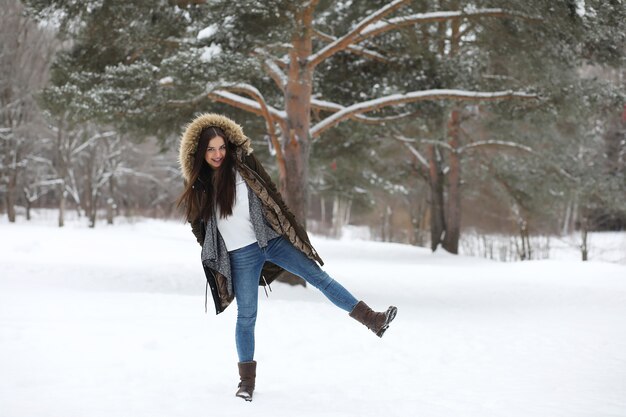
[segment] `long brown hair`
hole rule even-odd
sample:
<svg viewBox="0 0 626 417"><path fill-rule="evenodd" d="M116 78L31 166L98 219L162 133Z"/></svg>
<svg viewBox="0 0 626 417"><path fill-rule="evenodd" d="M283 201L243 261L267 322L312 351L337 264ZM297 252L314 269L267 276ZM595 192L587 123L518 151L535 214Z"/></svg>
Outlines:
<svg viewBox="0 0 626 417"><path fill-rule="evenodd" d="M199 137L197 149L194 156L193 167L189 181L184 183L184 189L177 201L177 207L182 207L187 221L192 221L200 218L207 222L215 209L219 209L220 218L231 216L236 194L235 179L235 154L236 146L229 141L223 130L217 127L211 126L202 130ZM223 137L226 145L226 152L223 164L216 170L212 169L205 160L205 156L210 140L217 136Z"/></svg>

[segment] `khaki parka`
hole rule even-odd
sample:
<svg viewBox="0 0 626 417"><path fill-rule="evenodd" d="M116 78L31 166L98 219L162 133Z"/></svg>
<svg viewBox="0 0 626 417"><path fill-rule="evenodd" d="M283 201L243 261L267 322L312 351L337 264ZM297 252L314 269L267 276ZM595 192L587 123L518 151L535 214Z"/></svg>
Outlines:
<svg viewBox="0 0 626 417"><path fill-rule="evenodd" d="M207 113L199 116L186 126L185 130L180 140L179 161L182 174L185 180L189 182L193 166L194 156L197 149L200 134L203 129L213 126L221 128L227 137L225 139L237 146L236 155L236 168L248 186L261 201L265 219L270 227L279 234L283 236L308 257L323 266L323 262L311 244L306 231L286 205L271 178L254 155L249 138L245 136L241 127L230 119L222 115ZM217 314L221 313L233 300L235 294L229 294L226 277L203 264L208 286L211 290ZM259 278L259 285L269 284L285 271L282 268L270 262L266 262ZM206 231L202 219L190 219L192 230L199 244L203 246Z"/></svg>

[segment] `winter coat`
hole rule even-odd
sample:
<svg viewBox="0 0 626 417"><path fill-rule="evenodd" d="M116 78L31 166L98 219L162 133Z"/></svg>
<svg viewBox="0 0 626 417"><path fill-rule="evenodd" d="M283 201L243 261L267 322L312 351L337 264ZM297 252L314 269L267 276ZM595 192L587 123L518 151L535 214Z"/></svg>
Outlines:
<svg viewBox="0 0 626 417"><path fill-rule="evenodd" d="M241 127L229 118L221 115L208 113L200 115L187 125L180 141L179 161L182 174L186 181L190 179L201 130L213 126L221 128L227 137L223 138L236 145L236 162L235 167L242 177L251 191L257 196L261 203L264 219L275 232L284 237L308 257L323 266L323 262L311 244L306 231L288 208L270 177L254 155L249 138L245 136ZM234 293L227 277L216 270L215 264L229 264L228 260L219 257L228 257L227 252L209 248L203 248L203 253L210 249L218 258L214 262L202 261L208 286L211 290L217 314L221 313L234 300ZM282 268L270 262L265 262L259 280L259 285L269 284L285 271ZM205 239L207 230L203 219L190 219L192 230L200 246L212 239ZM214 231L218 236L217 242L222 241L218 231Z"/></svg>

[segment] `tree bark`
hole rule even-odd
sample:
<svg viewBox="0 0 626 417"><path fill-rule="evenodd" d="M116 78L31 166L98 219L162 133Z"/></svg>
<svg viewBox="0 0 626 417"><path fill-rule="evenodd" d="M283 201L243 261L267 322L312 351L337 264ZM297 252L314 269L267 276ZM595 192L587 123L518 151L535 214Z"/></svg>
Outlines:
<svg viewBox="0 0 626 417"><path fill-rule="evenodd" d="M17 181L17 173L15 169L12 169L9 174L9 180L7 185L6 194L6 203L8 218L9 222L13 223L16 221L16 217L15 202L16 204L15 192Z"/></svg>
<svg viewBox="0 0 626 417"><path fill-rule="evenodd" d="M26 220L29 221L31 220L31 210L32 202L28 195L28 194L25 190L24 195L24 196L26 207L25 213L26 217Z"/></svg>
<svg viewBox="0 0 626 417"><path fill-rule="evenodd" d="M113 225L114 222L115 210L117 206L114 199L115 191L116 184L115 177L111 177L109 181L109 197L107 200L107 224Z"/></svg>
<svg viewBox="0 0 626 417"><path fill-rule="evenodd" d="M531 251L529 237L528 226L526 221L522 219L519 219L518 224L520 234L521 242L521 250L519 254L520 260L531 260Z"/></svg>
<svg viewBox="0 0 626 417"><path fill-rule="evenodd" d="M312 53L312 9L301 16L302 22L302 31L296 31L292 40L293 47L290 53L290 61L288 71L288 79L285 91L285 108L287 116L286 128L282 133L282 142L285 160L285 178L280 178L279 183L281 191L285 198L287 204L299 221L306 227L306 211L308 200L308 168L311 142L310 133L310 121L313 68L309 65L307 60Z"/></svg>
<svg viewBox="0 0 626 417"><path fill-rule="evenodd" d="M454 254L458 254L458 247L460 235L461 217L461 163L459 154L455 151L460 147L459 129L460 121L460 111L457 109L453 109L450 116L448 126L449 143L451 150L449 160L448 187L448 193L445 228L445 236L442 245L447 251Z"/></svg>
<svg viewBox="0 0 626 417"><path fill-rule="evenodd" d="M112 225L113 225L114 221L114 210L115 204L113 199L109 198L107 201L107 224Z"/></svg>
<svg viewBox="0 0 626 417"><path fill-rule="evenodd" d="M444 202L443 190L444 192L443 175L441 167L441 162L439 152L435 145L428 145L429 161L429 181L431 214L430 219L431 241L431 250L435 251L442 242L442 238L445 231Z"/></svg>
<svg viewBox="0 0 626 417"><path fill-rule="evenodd" d="M588 221L586 216L583 216L581 223L581 244L580 248L581 248L582 261L587 261L588 259Z"/></svg>
<svg viewBox="0 0 626 417"><path fill-rule="evenodd" d="M392 210L389 205L385 205L385 209L383 211L381 215L381 241L386 242L391 241L392 237L391 224Z"/></svg>
<svg viewBox="0 0 626 417"><path fill-rule="evenodd" d="M59 200L59 209L58 226L60 227L64 227L65 206L67 198L67 192L65 189L65 185L63 182L62 185Z"/></svg>
<svg viewBox="0 0 626 417"><path fill-rule="evenodd" d="M306 210L308 199L308 170L309 144L296 139L296 132L292 129L288 138L284 138L286 145L284 151L286 162L286 178L279 180L282 195L284 196L286 204L298 220L306 229Z"/></svg>
<svg viewBox="0 0 626 417"><path fill-rule="evenodd" d="M343 226L349 223L351 206L351 200L347 198L336 195L334 198L333 204L332 221L332 236L336 238L341 238Z"/></svg>
<svg viewBox="0 0 626 417"><path fill-rule="evenodd" d="M95 228L95 221L96 219L95 210L96 212L94 195L95 191L93 187L94 181L94 172L95 168L94 166L95 162L94 161L95 157L93 153L93 149L92 148L86 162L85 192L81 200L84 205L84 210L88 218L88 227Z"/></svg>
<svg viewBox="0 0 626 417"><path fill-rule="evenodd" d="M89 228L95 228L97 217L98 202L100 194L99 190L94 187L94 184L90 184L89 187L88 199L89 203L88 210L89 208ZM90 176L90 180L93 180L93 177Z"/></svg>

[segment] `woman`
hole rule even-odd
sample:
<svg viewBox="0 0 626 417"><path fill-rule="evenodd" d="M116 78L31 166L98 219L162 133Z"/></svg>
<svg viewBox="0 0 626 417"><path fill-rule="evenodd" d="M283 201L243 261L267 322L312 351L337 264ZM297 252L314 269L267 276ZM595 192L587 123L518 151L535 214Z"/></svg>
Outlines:
<svg viewBox="0 0 626 417"><path fill-rule="evenodd" d="M193 120L186 128L181 138L179 160L186 186L177 203L183 207L198 242L202 246L201 259L218 315L236 298L237 306L236 341L240 379L236 396L251 402L255 386L256 366L254 359L254 331L257 312L258 286L270 284L278 275L286 270L301 277L318 289L333 303L381 337L395 317L398 308L391 306L384 312L374 312L362 301L358 300L320 268L323 262L311 244L308 235L285 204L271 179L252 152L250 139L245 136L240 126L225 116L214 114L203 114Z"/></svg>

